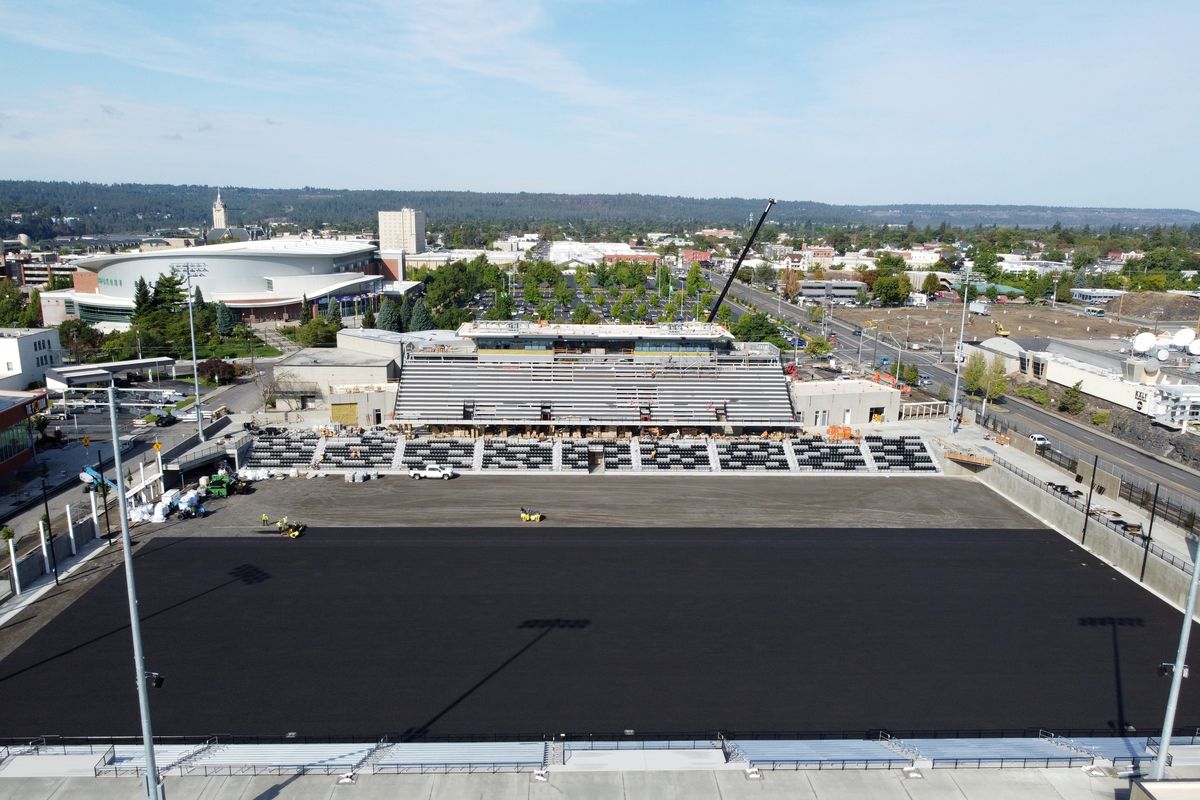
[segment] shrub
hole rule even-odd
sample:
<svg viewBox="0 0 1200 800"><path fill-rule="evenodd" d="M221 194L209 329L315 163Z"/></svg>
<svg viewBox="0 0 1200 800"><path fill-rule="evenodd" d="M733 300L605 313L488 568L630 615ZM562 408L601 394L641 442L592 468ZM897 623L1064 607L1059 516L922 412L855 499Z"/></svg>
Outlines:
<svg viewBox="0 0 1200 800"><path fill-rule="evenodd" d="M1111 420L1111 412L1106 410L1094 412L1091 416L1091 424L1098 426L1108 425Z"/></svg>
<svg viewBox="0 0 1200 800"><path fill-rule="evenodd" d="M1030 400L1044 407L1048 406L1051 400L1049 392L1042 388L1030 385L1024 385L1015 390L1014 394L1019 397Z"/></svg>

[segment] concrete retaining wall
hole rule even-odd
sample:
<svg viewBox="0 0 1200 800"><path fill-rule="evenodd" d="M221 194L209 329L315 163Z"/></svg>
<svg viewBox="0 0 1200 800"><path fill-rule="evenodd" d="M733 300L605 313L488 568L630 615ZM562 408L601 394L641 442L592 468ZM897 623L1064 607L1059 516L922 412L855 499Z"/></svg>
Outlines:
<svg viewBox="0 0 1200 800"><path fill-rule="evenodd" d="M1089 520L1085 537L1083 529L1084 513L1000 465L994 465L978 471L944 459L945 475L971 475L1010 501L1136 581L1140 575L1144 551L1143 547L1095 520ZM1186 602L1191 576L1151 554L1148 558L1144 584L1182 610Z"/></svg>

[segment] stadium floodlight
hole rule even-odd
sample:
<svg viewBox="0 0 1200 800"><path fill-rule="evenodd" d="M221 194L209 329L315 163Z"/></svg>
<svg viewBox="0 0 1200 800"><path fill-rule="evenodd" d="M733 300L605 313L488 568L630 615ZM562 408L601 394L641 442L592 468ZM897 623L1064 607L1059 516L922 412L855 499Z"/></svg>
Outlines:
<svg viewBox="0 0 1200 800"><path fill-rule="evenodd" d="M155 673L147 673L144 667L141 632L133 564L132 544L129 529L129 518L122 466L121 448L114 445L119 441L114 384L110 384L107 390L111 430L114 446L114 467L127 590L136 682L146 763L144 788L146 800L165 800L165 788L157 769L151 723L147 679L148 675L154 675L155 687L161 686L161 677Z"/></svg>
<svg viewBox="0 0 1200 800"><path fill-rule="evenodd" d="M192 284L193 269L202 270L202 266L190 263L171 264L172 273L177 276L184 275L187 281L187 299L192 356L195 397L194 403L199 442L205 442L202 419L201 400L198 372L199 365L197 355L193 308L195 299L195 294Z"/></svg>

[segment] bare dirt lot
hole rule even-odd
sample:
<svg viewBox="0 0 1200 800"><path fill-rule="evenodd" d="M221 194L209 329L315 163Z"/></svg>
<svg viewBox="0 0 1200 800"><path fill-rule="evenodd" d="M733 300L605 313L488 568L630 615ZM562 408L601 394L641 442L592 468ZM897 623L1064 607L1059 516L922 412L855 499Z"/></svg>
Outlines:
<svg viewBox="0 0 1200 800"><path fill-rule="evenodd" d="M1001 323L1015 338L1054 337L1068 339L1104 339L1130 336L1138 330L1134 325L1117 322L1109 317L1098 319L1079 315L1078 309L1043 307L1020 304L989 304L990 316L968 315L967 340L981 340L994 336L994 323ZM863 326L870 322L894 336L937 349L943 337L947 347L952 348L961 323L962 305L948 304L934 304L927 308L836 309L835 318Z"/></svg>

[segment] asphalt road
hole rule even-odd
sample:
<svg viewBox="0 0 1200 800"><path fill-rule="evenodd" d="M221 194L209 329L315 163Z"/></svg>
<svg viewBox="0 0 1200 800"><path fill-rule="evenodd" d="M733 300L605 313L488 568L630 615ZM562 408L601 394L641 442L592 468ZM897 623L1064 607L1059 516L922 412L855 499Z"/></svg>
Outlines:
<svg viewBox="0 0 1200 800"><path fill-rule="evenodd" d="M1004 401L993 405L996 412L1012 416L1014 423L1024 430L1042 432L1053 442L1066 443L1089 454L1100 454L1101 458L1131 472L1140 474L1148 481L1158 481L1177 492L1200 501L1196 473L1164 458L1158 458L1132 447L1110 439L1090 429L1028 404ZM896 360L896 344L885 336L880 337L878 347L867 329L862 337L853 336L856 325L838 321L835 314L830 325L838 333L838 347L832 355L840 361L855 363L861 340L861 353L866 363L872 363L877 355ZM779 305L777 296L735 281L729 292L730 296L740 301L751 302L798 326L812 326L804 309L788 304ZM935 381L934 392L942 385L952 390L954 382L953 364L942 364L937 353L930 351L908 351L903 354L906 363L917 363ZM723 276L709 274L710 281L723 280ZM946 356L952 357L952 347L948 342Z"/></svg>

